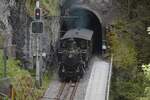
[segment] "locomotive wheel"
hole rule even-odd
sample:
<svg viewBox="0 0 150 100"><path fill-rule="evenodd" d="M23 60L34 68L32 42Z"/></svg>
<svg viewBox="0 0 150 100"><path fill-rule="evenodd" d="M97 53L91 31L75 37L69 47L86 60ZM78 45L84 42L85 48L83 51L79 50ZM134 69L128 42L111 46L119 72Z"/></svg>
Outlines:
<svg viewBox="0 0 150 100"><path fill-rule="evenodd" d="M64 81L66 80L65 76L61 73L59 73L59 80L63 82Z"/></svg>
<svg viewBox="0 0 150 100"><path fill-rule="evenodd" d="M58 71L58 76L60 81L65 81L65 77L62 72L62 67L60 67Z"/></svg>
<svg viewBox="0 0 150 100"><path fill-rule="evenodd" d="M80 76L77 76L72 79L73 82L77 82L80 78Z"/></svg>

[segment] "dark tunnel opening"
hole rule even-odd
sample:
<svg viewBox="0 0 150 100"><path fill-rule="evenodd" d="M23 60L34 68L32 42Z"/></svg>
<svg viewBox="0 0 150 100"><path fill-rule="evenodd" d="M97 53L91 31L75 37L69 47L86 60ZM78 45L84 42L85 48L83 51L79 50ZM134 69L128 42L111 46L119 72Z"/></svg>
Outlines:
<svg viewBox="0 0 150 100"><path fill-rule="evenodd" d="M72 16L72 18L68 18L63 20L63 22L61 26L61 30L64 31L66 31L70 29L77 28L86 28L92 30L93 30L94 33L93 38L93 43L92 41L93 47L93 55L102 54L102 27L101 23L99 19L92 11L82 8L75 8L71 10L70 10L68 14L70 15L68 16Z"/></svg>

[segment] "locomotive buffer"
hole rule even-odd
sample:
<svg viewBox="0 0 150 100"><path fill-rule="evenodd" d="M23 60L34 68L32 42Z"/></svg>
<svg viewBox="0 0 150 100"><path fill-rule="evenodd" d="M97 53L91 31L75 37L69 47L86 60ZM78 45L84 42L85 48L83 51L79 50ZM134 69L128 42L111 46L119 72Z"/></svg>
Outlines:
<svg viewBox="0 0 150 100"><path fill-rule="evenodd" d="M33 62L33 67L35 67L36 71L36 83L37 87L40 87L42 84L42 70L41 65L42 61L41 60L42 56L41 49L41 43L40 45L41 38L40 38L43 32L43 22L41 18L41 8L39 7L40 3L39 0L36 0L36 6L34 12L35 13L34 17L34 21L32 21L31 25L32 35L33 36L31 36L33 40L30 41L32 41L31 45L32 51L32 56L34 61Z"/></svg>

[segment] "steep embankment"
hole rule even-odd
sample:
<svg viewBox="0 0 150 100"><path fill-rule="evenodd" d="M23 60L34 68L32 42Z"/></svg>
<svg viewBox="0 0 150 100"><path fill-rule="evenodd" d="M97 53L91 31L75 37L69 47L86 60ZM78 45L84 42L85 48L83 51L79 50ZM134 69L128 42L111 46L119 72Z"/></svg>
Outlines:
<svg viewBox="0 0 150 100"><path fill-rule="evenodd" d="M141 64L148 64L150 60L149 54L150 48L150 39L146 31L146 27L150 25L150 14L150 10L149 6L150 4L149 0L140 1L138 0L114 0L114 3L118 9L119 12L117 18L113 22L111 30L111 33L108 34L110 38L109 37L111 47L111 51L114 55L114 60L113 73L111 85L111 96L110 100L149 100L149 79L147 79L147 74L146 76L145 72L141 66L143 65Z"/></svg>

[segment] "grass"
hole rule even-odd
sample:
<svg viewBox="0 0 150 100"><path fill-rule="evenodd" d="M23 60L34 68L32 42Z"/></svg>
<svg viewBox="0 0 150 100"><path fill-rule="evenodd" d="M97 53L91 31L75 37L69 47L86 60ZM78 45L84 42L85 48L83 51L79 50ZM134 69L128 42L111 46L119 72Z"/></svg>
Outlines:
<svg viewBox="0 0 150 100"><path fill-rule="evenodd" d="M9 58L7 61L7 76L11 78L13 78L25 75L30 75L29 72L23 69L21 69L20 65L19 67L20 61L13 58ZM4 67L3 55L3 51L1 48L0 53L0 78L4 77L3 76L3 72L4 73L3 71Z"/></svg>

